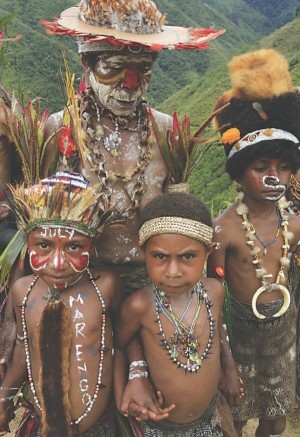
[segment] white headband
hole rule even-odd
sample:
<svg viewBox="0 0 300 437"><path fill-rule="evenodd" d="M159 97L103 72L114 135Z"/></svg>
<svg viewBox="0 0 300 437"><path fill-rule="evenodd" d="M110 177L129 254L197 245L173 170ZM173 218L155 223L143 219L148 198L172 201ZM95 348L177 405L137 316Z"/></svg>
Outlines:
<svg viewBox="0 0 300 437"><path fill-rule="evenodd" d="M280 129L272 128L257 130L247 134L237 142L234 145L230 151L228 156L228 160L236 153L247 147L258 143L262 141L268 141L278 139L283 140L290 141L296 144L299 144L299 140L295 136L289 132Z"/></svg>

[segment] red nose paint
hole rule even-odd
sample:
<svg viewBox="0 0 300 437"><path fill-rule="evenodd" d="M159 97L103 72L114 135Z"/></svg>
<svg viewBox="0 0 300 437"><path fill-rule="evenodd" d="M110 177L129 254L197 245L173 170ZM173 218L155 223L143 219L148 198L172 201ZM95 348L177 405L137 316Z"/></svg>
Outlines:
<svg viewBox="0 0 300 437"><path fill-rule="evenodd" d="M123 80L121 84L121 87L125 87L130 89L134 89L138 88L140 84L140 80L138 74L136 70L131 68L127 68L125 71L125 74Z"/></svg>

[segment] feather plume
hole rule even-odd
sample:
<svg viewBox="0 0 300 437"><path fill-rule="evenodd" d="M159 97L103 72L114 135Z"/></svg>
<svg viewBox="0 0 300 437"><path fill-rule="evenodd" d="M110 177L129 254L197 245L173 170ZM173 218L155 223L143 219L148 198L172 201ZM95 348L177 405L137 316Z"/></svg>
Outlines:
<svg viewBox="0 0 300 437"><path fill-rule="evenodd" d="M45 134L46 122L49 116L49 111L45 110L40 116L40 103L38 99L29 102L23 107L19 101L14 96L10 97L10 110L4 104L3 108L5 116L5 121L4 125L9 137L14 144L22 164L23 179L28 183L33 183L40 179L40 172L46 148L54 135L49 136L46 140Z"/></svg>
<svg viewBox="0 0 300 437"><path fill-rule="evenodd" d="M78 94L75 92L74 87L75 75L71 73L69 68L66 54L65 50L62 45L62 52L64 61L65 69L65 77L66 78L62 79L65 93L67 101L67 105L64 110L63 121L64 126L72 126L75 136L82 165L84 168L85 158L85 150L82 132L81 122L78 107ZM71 135L68 140L70 141L72 140Z"/></svg>
<svg viewBox="0 0 300 437"><path fill-rule="evenodd" d="M23 183L17 186L8 185L9 191L8 201L11 209L15 215L18 228L26 232L37 226L45 224L67 225L90 235L95 235L103 232L103 227L113 224L121 214L114 208L109 205L102 190L98 187L87 186L83 189L73 186L71 182L70 175L78 175L74 174L62 173L66 176L66 181L56 180L55 176L41 181L37 184L29 185Z"/></svg>
<svg viewBox="0 0 300 437"><path fill-rule="evenodd" d="M169 171L170 177L172 184L187 183L191 172L195 166L203 157L207 151L212 141L211 139L203 139L201 136L213 119L223 108L223 106L210 115L193 134L191 134L190 127L190 120L188 116L184 117L181 124L176 112L173 113L173 125L172 130L168 129L165 137L159 129L152 112L150 108L149 115L155 140L159 146L166 164ZM205 144L209 146L205 148L201 148L199 144Z"/></svg>

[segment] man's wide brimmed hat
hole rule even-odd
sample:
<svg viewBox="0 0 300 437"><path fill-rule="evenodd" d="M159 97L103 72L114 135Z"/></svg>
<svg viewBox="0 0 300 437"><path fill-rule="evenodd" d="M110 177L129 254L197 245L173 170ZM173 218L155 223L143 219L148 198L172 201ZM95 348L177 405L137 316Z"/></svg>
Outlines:
<svg viewBox="0 0 300 437"><path fill-rule="evenodd" d="M280 53L272 49L263 49L233 57L229 65L232 88L224 93L218 99L214 109L220 109L224 104L224 109L217 116L215 120L215 128L221 135L221 140L228 159L253 145L259 144L261 145L270 140L279 140L286 144L295 145L299 150L300 134L300 95L298 89L294 87L288 68L288 62Z"/></svg>
<svg viewBox="0 0 300 437"><path fill-rule="evenodd" d="M85 42L93 43L105 40L114 46L127 45L139 45L147 47L154 52L163 49L206 49L208 41L213 40L226 31L202 28L195 29L165 25L165 18L159 11L153 1L149 0L81 0L77 6L71 7L63 11L60 17L53 22L41 21L47 28L49 33L61 35L70 35L84 38Z"/></svg>

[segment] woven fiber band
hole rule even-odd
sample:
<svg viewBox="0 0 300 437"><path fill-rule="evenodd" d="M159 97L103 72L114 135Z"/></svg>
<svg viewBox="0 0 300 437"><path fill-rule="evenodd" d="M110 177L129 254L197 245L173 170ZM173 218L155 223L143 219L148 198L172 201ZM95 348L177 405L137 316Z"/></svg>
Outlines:
<svg viewBox="0 0 300 437"><path fill-rule="evenodd" d="M152 52L152 50L148 47L140 45L131 45L133 46L123 44L115 45L110 43L104 39L100 41L90 42L87 41L82 37L77 38L78 51L81 55L81 53L96 52L96 53L101 52L121 52L126 48L130 53L137 54L144 52Z"/></svg>
<svg viewBox="0 0 300 437"><path fill-rule="evenodd" d="M299 140L295 136L289 132L280 129L272 128L257 130L248 134L238 141L232 148L229 153L228 158L230 158L236 153L247 147L258 143L262 141L266 141L278 139L292 142L299 145Z"/></svg>
<svg viewBox="0 0 300 437"><path fill-rule="evenodd" d="M164 234L170 234L174 233L189 237L200 241L209 246L212 242L213 229L206 225L197 221L185 218L179 217L160 217L148 221L143 224L139 231L140 245L142 245L151 237L155 235Z"/></svg>

